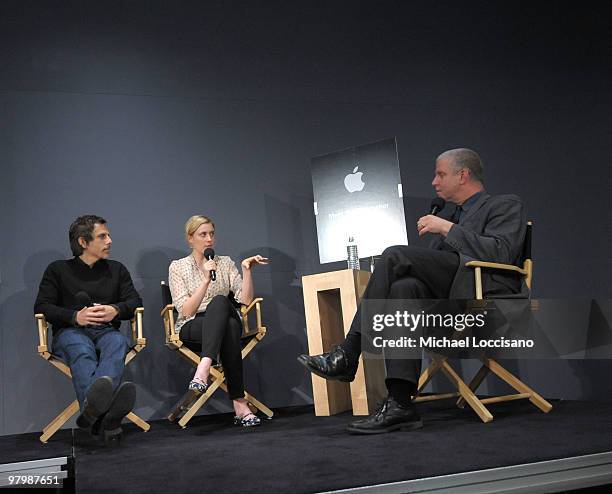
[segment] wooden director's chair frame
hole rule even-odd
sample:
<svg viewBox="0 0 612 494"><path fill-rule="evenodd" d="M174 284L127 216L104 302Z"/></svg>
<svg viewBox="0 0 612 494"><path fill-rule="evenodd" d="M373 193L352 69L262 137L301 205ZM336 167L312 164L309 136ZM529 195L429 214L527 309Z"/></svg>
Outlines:
<svg viewBox="0 0 612 494"><path fill-rule="evenodd" d="M240 307L240 312L243 328L242 341L247 343L242 348L241 355L243 360L266 335L266 327L262 325L261 306L262 298L255 298L249 305ZM190 363L196 367L202 358L193 351L186 347L175 330L175 316L173 303L167 303L161 312L164 323L166 345L172 350L176 350ZM210 370L210 378L211 382L206 392L201 395L192 403L186 406L186 411L177 422L183 429L191 419L213 394L219 388L228 393L222 365L213 365ZM245 398L253 411L259 410L270 419L274 416L272 410L255 398L245 390ZM168 416L168 420L175 422L183 410L178 405ZM256 327L251 330L249 324L249 313L255 308ZM162 294L169 293L169 287L162 281ZM172 300L168 297L164 296L164 302Z"/></svg>
<svg viewBox="0 0 612 494"><path fill-rule="evenodd" d="M39 337L39 343L37 350L40 356L46 360L69 378L72 379L70 368L64 361L50 352L47 344L48 340L48 333L49 325L43 314L38 313L34 315L37 322ZM131 325L133 345L126 355L125 360L126 365L145 347L146 343L142 330L144 308L140 307L135 310L134 317L131 321ZM39 438L42 443L46 443L69 419L79 411L79 404L77 398L62 411L43 429L43 433ZM130 412L126 417L132 422L146 432L150 429L150 425L134 413Z"/></svg>
<svg viewBox="0 0 612 494"><path fill-rule="evenodd" d="M432 358L430 365L420 376L415 402L430 401L458 397L457 406L463 409L466 403L473 409L483 422L487 423L493 420L493 416L485 405L495 403L523 399L527 399L544 413L548 413L552 409L552 405L540 395L507 370L494 359L484 357L480 358L482 365L468 386L455 371L448 362L448 358L437 354L430 354ZM475 287L475 294L476 300L483 300L482 277L482 269L520 273L524 278L527 286L531 291L533 270L533 264L531 252L532 223L528 221L523 253L523 267L507 264L477 261L468 261L466 266L474 269ZM518 392L515 394L485 398L478 398L475 393L482 382L491 371ZM441 370L458 391L453 393L438 394L422 396L419 395L435 374Z"/></svg>

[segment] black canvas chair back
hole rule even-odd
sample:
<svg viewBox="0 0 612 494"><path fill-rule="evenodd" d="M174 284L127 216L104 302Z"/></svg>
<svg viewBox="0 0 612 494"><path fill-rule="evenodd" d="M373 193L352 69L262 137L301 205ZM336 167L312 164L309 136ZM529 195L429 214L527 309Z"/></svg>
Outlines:
<svg viewBox="0 0 612 494"><path fill-rule="evenodd" d="M417 396L413 401L430 401L449 398L458 398L456 405L462 408L468 403L484 423L493 420L493 416L485 405L495 403L523 399L527 399L544 413L548 413L553 408L550 403L516 376L512 374L493 358L481 357L482 366L470 382L466 383L449 364L448 357L434 356L429 366L420 376L418 388L420 394L435 373L442 370L457 389L456 393L437 394L426 396ZM468 261L465 266L474 269L475 294L476 300L485 300L482 283L482 270L493 271L499 273L506 273L523 277L528 288L531 289L533 268L532 257L532 223L528 222L523 246L522 261L522 266L511 265L482 261ZM494 374L513 388L517 393L509 395L489 397L481 399L475 393L485 378L490 373ZM496 297L489 296L485 298L526 298L525 294L507 294Z"/></svg>
<svg viewBox="0 0 612 494"><path fill-rule="evenodd" d="M169 286L163 280L160 285L161 288L162 300L163 305L162 310L166 307L173 304L171 293ZM202 346L200 342L185 339L181 338L181 340L186 347L195 352L200 353L202 349ZM174 319L176 320L178 313L174 307L173 309Z"/></svg>
<svg viewBox="0 0 612 494"><path fill-rule="evenodd" d="M163 308L173 304L170 288L163 280L160 285L161 287L161 291ZM202 347L200 342L185 339L181 338L184 345L191 350L197 353L201 352ZM228 298L233 306L236 310L240 319L240 310L242 306L235 298L233 292L229 292ZM179 315L174 307L173 311L175 318ZM243 339L242 346L243 346L247 343Z"/></svg>
<svg viewBox="0 0 612 494"><path fill-rule="evenodd" d="M523 263L527 260L532 260L532 230L533 226L531 221L527 223L525 239L524 241L521 262Z"/></svg>
<svg viewBox="0 0 612 494"><path fill-rule="evenodd" d="M162 301L163 307L167 306L172 304L172 299L170 289L168 285L163 281L162 280L161 285Z"/></svg>

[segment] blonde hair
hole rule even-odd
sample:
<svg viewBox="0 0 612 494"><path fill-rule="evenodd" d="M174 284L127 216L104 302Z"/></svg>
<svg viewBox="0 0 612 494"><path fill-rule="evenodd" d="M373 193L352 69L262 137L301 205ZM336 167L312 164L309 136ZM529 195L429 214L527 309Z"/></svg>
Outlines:
<svg viewBox="0 0 612 494"><path fill-rule="evenodd" d="M195 232L201 225L210 223L215 229L215 225L211 218L203 215L194 215L189 218L185 224L185 231L186 239L188 240L190 236L194 234Z"/></svg>

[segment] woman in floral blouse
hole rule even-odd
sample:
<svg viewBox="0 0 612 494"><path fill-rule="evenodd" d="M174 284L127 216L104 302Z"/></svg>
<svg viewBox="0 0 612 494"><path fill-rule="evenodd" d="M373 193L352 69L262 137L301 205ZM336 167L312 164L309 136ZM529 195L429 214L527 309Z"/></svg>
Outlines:
<svg viewBox="0 0 612 494"><path fill-rule="evenodd" d="M174 305L178 312L176 327L183 341L194 342L202 345L201 361L188 387L191 392L204 393L208 386L208 378L212 361L219 356L223 365L228 387L228 394L233 403L237 424L247 427L259 425L261 420L251 412L244 397L243 374L240 339L242 332L242 324L238 314L228 297L230 290L238 302L248 305L253 299L253 283L251 269L255 264L267 264L268 259L258 255L247 258L241 262L242 277L231 257L216 255L208 261L204 256L205 249L214 249L215 241L215 226L212 220L205 216L197 215L190 218L185 225L186 238L192 250L190 256L171 262L169 269L169 283ZM217 274L214 280L211 274L211 270Z"/></svg>

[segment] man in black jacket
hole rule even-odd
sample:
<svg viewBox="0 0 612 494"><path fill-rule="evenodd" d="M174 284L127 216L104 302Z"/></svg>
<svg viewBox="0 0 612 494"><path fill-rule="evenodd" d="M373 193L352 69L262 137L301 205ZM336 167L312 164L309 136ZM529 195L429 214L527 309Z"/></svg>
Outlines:
<svg viewBox="0 0 612 494"><path fill-rule="evenodd" d="M35 313L43 313L53 329L52 350L69 365L75 390L80 406L80 413L76 421L79 427L91 430L94 435L103 434L106 444L111 445L119 443L122 432L120 421L133 409L136 392L134 384L129 382L121 383L125 358L129 348L127 339L119 330L121 321L131 319L136 308L143 304L134 287L128 270L120 263L108 259L112 242L105 220L99 216L88 215L77 218L69 228L70 245L74 259L53 261L47 268L43 276L34 308Z"/></svg>
<svg viewBox="0 0 612 494"><path fill-rule="evenodd" d="M522 202L516 195L490 196L484 189L482 163L477 153L469 149L461 148L447 151L438 156L432 185L439 197L447 201L447 207L437 216L430 214L420 217L416 226L419 235L432 234L430 248L411 246L393 246L383 251L363 295L363 299L470 299L474 297L474 275L464 264L473 259L493 262L515 264L519 262L526 231L526 219ZM355 421L349 425L349 432L367 434L383 433L399 429L410 430L422 427L422 422L411 401L416 392L421 366L421 359L386 359L386 384L389 394L380 409L366 419ZM361 350L362 331L358 312L344 341L329 352L317 356L300 355L297 360L314 374L327 379L349 382L354 379ZM526 289L520 277L513 273L505 275L483 273L484 294L521 293Z"/></svg>

